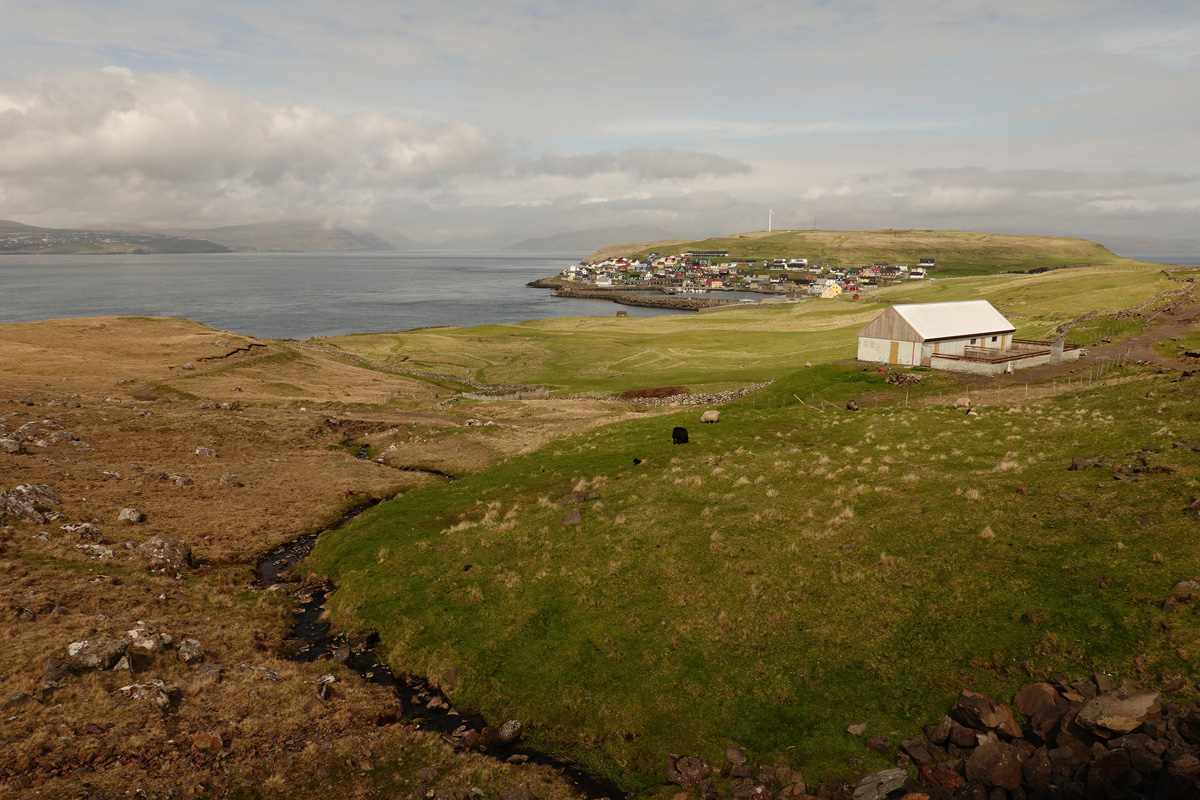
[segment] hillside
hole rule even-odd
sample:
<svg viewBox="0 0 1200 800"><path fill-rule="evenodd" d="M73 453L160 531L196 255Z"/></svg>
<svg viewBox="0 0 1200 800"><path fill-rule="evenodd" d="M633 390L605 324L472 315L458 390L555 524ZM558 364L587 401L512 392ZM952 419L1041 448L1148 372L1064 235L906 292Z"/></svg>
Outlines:
<svg viewBox="0 0 1200 800"><path fill-rule="evenodd" d="M953 231L880 230L876 231L815 231L755 232L695 241L646 243L605 247L586 259L590 262L613 256L643 257L652 252L668 254L697 250L729 251L731 259L758 260L780 258L807 258L810 262L845 267L879 262L914 265L922 258L934 257L939 271L961 275L1073 265L1105 265L1127 262L1099 245L1082 239Z"/></svg>

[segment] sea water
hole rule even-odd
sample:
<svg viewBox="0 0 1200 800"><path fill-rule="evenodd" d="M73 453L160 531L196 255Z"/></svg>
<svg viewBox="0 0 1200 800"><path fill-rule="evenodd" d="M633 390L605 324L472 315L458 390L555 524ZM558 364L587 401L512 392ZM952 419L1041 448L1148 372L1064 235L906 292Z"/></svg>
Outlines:
<svg viewBox="0 0 1200 800"><path fill-rule="evenodd" d="M635 317L693 313L674 310L615 305L612 301L553 297L549 290L529 288L525 283L553 275L580 259L583 253L449 253L425 251L421 252L307 253L236 253L168 255L0 255L0 323L74 317L139 315L181 317L217 328L263 338L300 338L404 330L418 327L452 325L465 326L571 316L612 316L619 309ZM744 293L725 293L727 299L756 296Z"/></svg>

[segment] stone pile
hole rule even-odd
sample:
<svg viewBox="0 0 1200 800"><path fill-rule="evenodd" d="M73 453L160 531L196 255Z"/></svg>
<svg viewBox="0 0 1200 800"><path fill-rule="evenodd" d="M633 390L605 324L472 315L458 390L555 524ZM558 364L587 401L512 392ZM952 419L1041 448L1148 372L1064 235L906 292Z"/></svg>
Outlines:
<svg viewBox="0 0 1200 800"><path fill-rule="evenodd" d="M626 401L634 403L655 407L674 405L719 405L743 397L753 392L772 385L775 381L768 381L733 390L712 394L700 394L678 395L662 398L636 398Z"/></svg>
<svg viewBox="0 0 1200 800"><path fill-rule="evenodd" d="M1128 681L1117 683L1107 675L1100 674L1072 681L1061 675L1021 688L1010 706L971 690L963 690L945 717L926 726L923 734L901 741L896 752L886 735L875 736L864 742L869 749L895 756L897 766L848 781L835 779L808 786L800 774L780 765L751 767L740 750L730 748L728 769L713 768L696 756L670 756L666 779L698 793L700 800L752 800L1022 800L1037 798L1180 798L1200 796L1200 703L1184 707L1160 701L1159 692ZM1189 688L1181 672L1163 673L1164 691L1174 692ZM866 725L850 725L846 731L855 736L866 736Z"/></svg>

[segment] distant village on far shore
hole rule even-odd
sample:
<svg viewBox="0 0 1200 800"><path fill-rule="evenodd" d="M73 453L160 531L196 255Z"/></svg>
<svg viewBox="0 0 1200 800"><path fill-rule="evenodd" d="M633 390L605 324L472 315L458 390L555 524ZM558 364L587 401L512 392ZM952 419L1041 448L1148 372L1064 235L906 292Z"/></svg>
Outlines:
<svg viewBox="0 0 1200 800"><path fill-rule="evenodd" d="M935 267L934 258L921 258L915 267L878 263L852 268L837 268L800 258L753 261L731 260L727 251L691 251L676 255L649 254L645 259L611 258L596 262L571 265L562 271L563 278L599 287L658 288L668 292L703 292L728 289L805 295L829 299L846 292L856 293L873 290L889 282L927 278L928 271Z"/></svg>

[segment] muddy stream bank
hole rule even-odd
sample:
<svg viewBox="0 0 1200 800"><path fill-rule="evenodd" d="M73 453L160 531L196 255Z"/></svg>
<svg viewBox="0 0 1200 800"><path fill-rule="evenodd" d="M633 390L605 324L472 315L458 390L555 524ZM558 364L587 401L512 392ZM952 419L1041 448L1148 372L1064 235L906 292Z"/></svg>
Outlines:
<svg viewBox="0 0 1200 800"><path fill-rule="evenodd" d="M545 765L560 771L588 800L625 800L625 794L612 782L591 774L578 766L520 745L520 723L514 720L494 725L475 711L455 709L447 697L424 677L408 673L397 675L377 656L378 633L351 638L334 632L324 614L326 597L338 588L333 584L317 578L290 575L293 568L311 552L324 531L304 535L265 554L255 565L259 588L267 589L273 586L295 598L293 634L282 642L283 656L302 662L335 660L353 669L362 679L394 692L404 708L402 719L418 728L439 734L443 740L457 749L472 750L499 761ZM373 498L345 515L331 530L340 529L366 510L381 502ZM410 471L425 472L454 481L454 477L440 472L414 469ZM320 692L335 691L327 684L321 685ZM395 723L398 719L381 719L378 724Z"/></svg>

